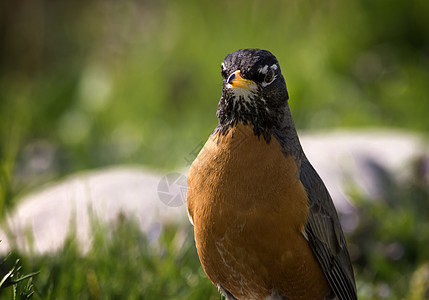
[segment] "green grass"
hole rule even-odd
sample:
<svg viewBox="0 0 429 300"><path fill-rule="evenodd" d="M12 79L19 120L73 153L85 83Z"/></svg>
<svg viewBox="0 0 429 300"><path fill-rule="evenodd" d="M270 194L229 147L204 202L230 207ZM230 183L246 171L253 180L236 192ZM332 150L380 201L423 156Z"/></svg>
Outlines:
<svg viewBox="0 0 429 300"><path fill-rule="evenodd" d="M83 254L77 242L73 230L60 250L53 255L33 255L13 253L13 258L8 258L11 263L14 257L20 256L24 270L32 270L40 272L37 276L33 277L35 299L220 299L219 293L207 278L199 262L193 242L193 236L190 225L185 227L166 226L159 237L155 239L150 239L140 230L137 219L128 219L120 215L113 224L101 223L94 218L92 222L91 235L93 239L87 253ZM11 299L12 288L1 290L0 299Z"/></svg>
<svg viewBox="0 0 429 300"><path fill-rule="evenodd" d="M348 237L353 250L353 258L358 281L362 294L362 299L426 299L429 291L429 253L427 249L429 241L429 186L427 164L425 160L417 159L410 168L414 172L410 179L405 180L399 180L385 169L375 163L372 168L376 175L375 180L379 188L378 197L372 199L355 194L354 199L359 217L359 225Z"/></svg>

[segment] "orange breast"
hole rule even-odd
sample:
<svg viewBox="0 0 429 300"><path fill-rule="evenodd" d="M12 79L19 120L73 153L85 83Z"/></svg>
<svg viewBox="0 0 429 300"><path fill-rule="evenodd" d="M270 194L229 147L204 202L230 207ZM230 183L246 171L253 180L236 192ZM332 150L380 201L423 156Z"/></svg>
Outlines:
<svg viewBox="0 0 429 300"><path fill-rule="evenodd" d="M328 293L330 289L321 269L314 257L303 234L309 211L307 195L299 179L299 172L293 155L285 157L278 141L273 137L268 145L262 137L255 136L251 127L239 124L235 126L225 135L218 135L211 136L190 168L188 179L187 207L194 224L196 245L200 260L207 275L215 285L220 284L237 298L248 299L262 299L275 293L290 299L323 299Z"/></svg>

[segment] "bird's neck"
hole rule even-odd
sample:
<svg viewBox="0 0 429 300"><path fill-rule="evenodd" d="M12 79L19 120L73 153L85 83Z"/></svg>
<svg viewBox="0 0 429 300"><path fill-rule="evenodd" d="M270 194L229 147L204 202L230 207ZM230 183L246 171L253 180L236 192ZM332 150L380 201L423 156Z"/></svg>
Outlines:
<svg viewBox="0 0 429 300"><path fill-rule="evenodd" d="M283 106L270 110L261 110L256 113L249 113L238 111L233 108L231 103L221 100L219 104L217 115L220 123L214 131L224 135L229 132L231 128L241 124L242 125L249 125L252 127L254 135L263 137L268 144L274 135L283 146L290 143L299 145L299 141L289 107L287 103Z"/></svg>
<svg viewBox="0 0 429 300"><path fill-rule="evenodd" d="M304 156L305 156L300 143L297 133L288 104L286 104L282 117L281 121L278 126L273 129L271 134L275 137L284 148L286 153L294 156L299 165L301 161Z"/></svg>

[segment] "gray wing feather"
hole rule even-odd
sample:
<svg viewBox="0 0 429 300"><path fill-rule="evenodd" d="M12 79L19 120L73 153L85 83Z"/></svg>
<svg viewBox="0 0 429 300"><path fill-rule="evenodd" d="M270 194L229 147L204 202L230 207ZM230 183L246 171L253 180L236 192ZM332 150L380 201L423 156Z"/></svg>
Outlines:
<svg viewBox="0 0 429 300"><path fill-rule="evenodd" d="M353 271L344 235L341 228L337 213L332 200L323 182L308 160L304 157L301 163L301 168L300 179L307 192L309 199L310 213L308 222L306 228L306 234L308 238L310 246L316 258L320 264L329 283L332 289L339 300L352 300L357 299L356 289Z"/></svg>

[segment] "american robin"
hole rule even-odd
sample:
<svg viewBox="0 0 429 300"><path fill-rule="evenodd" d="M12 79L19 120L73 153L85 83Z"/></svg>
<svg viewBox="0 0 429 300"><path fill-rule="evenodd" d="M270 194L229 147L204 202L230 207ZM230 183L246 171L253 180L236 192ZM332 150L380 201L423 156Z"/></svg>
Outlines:
<svg viewBox="0 0 429 300"><path fill-rule="evenodd" d="M323 182L304 154L295 129L288 103L288 91L277 60L269 51L257 49L242 49L227 55L222 65L223 88L217 111L219 123L190 167L188 178L187 207L190 219L193 224L197 251L202 265L208 277L228 299L357 299L354 275L344 235L332 200Z"/></svg>

